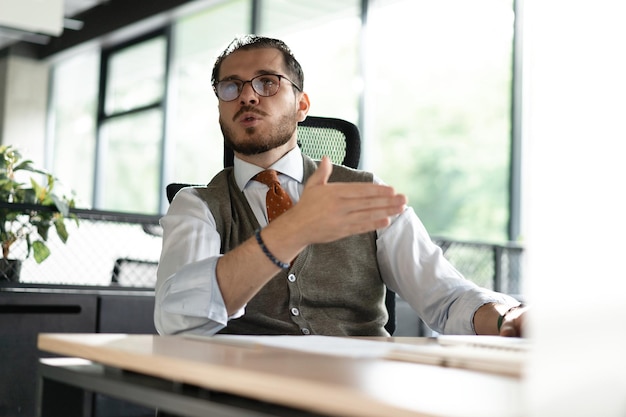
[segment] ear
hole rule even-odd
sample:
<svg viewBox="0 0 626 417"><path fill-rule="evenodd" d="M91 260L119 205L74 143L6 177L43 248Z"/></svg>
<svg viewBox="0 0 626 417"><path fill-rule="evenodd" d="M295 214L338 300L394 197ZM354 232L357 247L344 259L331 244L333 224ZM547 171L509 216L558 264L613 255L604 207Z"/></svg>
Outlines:
<svg viewBox="0 0 626 417"><path fill-rule="evenodd" d="M298 116L298 120L299 122L303 121L306 117L309 111L310 107L310 103L309 98L307 93L301 92L299 100L297 104L298 106L297 112Z"/></svg>

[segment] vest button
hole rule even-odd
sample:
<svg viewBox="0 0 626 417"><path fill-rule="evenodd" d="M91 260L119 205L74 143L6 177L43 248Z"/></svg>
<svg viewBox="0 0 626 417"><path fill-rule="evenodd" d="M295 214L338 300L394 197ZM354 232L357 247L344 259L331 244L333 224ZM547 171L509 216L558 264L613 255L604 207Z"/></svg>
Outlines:
<svg viewBox="0 0 626 417"><path fill-rule="evenodd" d="M300 314L299 309L294 307L290 309L292 315L294 316L298 316Z"/></svg>
<svg viewBox="0 0 626 417"><path fill-rule="evenodd" d="M302 334L306 335L310 335L311 332L310 331L308 328L302 328L301 330Z"/></svg>
<svg viewBox="0 0 626 417"><path fill-rule="evenodd" d="M289 282L295 282L296 280L296 276L293 274L289 274L287 278Z"/></svg>

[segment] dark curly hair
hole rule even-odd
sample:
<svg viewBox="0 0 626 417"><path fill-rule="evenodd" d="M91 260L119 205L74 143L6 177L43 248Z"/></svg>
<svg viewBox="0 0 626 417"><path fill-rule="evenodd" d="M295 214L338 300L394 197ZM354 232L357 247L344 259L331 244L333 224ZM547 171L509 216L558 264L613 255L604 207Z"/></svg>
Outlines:
<svg viewBox="0 0 626 417"><path fill-rule="evenodd" d="M304 81L304 75L301 66L294 56L291 50L283 41L276 39L254 35L245 35L236 38L230 43L217 59L213 68L211 82L214 87L217 83L220 69L222 63L226 57L239 50L246 50L266 48L273 48L278 50L282 53L288 75L293 82L302 90Z"/></svg>

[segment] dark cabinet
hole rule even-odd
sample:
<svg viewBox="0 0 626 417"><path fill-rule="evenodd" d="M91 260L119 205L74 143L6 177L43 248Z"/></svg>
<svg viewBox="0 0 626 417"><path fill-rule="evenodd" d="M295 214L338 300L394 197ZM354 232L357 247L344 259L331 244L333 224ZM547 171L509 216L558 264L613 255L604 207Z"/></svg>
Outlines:
<svg viewBox="0 0 626 417"><path fill-rule="evenodd" d="M96 332L105 333L149 334L155 334L156 330L154 326L154 297L142 295L107 295L100 297L100 303L98 325Z"/></svg>
<svg viewBox="0 0 626 417"><path fill-rule="evenodd" d="M37 349L37 334L48 332L79 333L156 333L153 322L154 297L151 292L140 292L133 294L111 291L65 291L61 290L40 292L34 291L17 291L13 289L0 288L0 417L35 417L37 400L37 366L39 358L48 356Z"/></svg>

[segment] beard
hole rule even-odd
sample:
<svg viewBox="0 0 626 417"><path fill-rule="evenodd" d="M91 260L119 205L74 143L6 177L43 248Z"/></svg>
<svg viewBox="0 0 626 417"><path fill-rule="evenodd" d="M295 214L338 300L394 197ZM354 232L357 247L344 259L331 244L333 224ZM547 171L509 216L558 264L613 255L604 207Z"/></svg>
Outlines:
<svg viewBox="0 0 626 417"><path fill-rule="evenodd" d="M297 117L295 113L293 114L285 114L280 117L277 123L272 126L270 131L265 134L259 133L256 127L245 128L244 138L236 138L234 131L223 122L221 117L219 121L224 139L225 146L229 147L235 152L245 155L253 155L260 154L281 146L289 142L294 135L297 125Z"/></svg>

